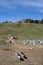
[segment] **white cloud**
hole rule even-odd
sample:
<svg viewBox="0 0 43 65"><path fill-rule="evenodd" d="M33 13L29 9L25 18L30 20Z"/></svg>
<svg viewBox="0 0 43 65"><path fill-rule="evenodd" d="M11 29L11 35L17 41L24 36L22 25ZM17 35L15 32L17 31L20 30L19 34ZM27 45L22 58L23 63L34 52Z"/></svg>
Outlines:
<svg viewBox="0 0 43 65"><path fill-rule="evenodd" d="M9 8L13 8L11 4L11 1L9 0L10 1L4 0L0 0L0 7ZM15 7L14 6L14 8L15 8Z"/></svg>
<svg viewBox="0 0 43 65"><path fill-rule="evenodd" d="M19 5L26 7L30 7L28 6L35 7L43 7L43 0L0 0L0 7L13 8L17 7Z"/></svg>
<svg viewBox="0 0 43 65"><path fill-rule="evenodd" d="M41 0L35 0L37 1L33 0L20 0L18 1L20 5L28 6L39 7L43 7L43 1Z"/></svg>
<svg viewBox="0 0 43 65"><path fill-rule="evenodd" d="M39 13L43 13L43 9L39 11L41 12Z"/></svg>

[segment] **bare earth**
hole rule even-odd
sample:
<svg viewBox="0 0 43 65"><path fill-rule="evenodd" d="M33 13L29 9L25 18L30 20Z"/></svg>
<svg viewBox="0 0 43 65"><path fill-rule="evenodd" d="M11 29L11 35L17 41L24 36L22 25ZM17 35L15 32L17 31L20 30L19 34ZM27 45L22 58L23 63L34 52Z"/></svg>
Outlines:
<svg viewBox="0 0 43 65"><path fill-rule="evenodd" d="M39 46L28 45L27 43L27 45L21 44L10 44L12 45L8 45L4 46L0 45L0 65L43 65L43 47ZM18 52L19 52L23 51L28 58L23 61L20 61L15 55L15 51Z"/></svg>

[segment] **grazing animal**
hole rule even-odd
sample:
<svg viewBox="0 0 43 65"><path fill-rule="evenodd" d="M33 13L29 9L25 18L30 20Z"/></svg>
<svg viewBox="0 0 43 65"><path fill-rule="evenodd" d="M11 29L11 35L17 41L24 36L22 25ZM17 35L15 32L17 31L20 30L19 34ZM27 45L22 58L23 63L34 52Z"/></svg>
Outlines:
<svg viewBox="0 0 43 65"><path fill-rule="evenodd" d="M15 54L21 61L25 61L24 60L19 53L17 54L16 52Z"/></svg>
<svg viewBox="0 0 43 65"><path fill-rule="evenodd" d="M12 40L16 40L18 39L14 36L10 35L8 38L8 40L10 43L10 44L14 41Z"/></svg>

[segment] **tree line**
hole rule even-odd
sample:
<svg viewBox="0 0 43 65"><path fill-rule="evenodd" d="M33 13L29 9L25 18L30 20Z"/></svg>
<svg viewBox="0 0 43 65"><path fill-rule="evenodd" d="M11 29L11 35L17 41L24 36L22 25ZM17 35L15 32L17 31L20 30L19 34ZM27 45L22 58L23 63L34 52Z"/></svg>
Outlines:
<svg viewBox="0 0 43 65"><path fill-rule="evenodd" d="M38 23L43 24L43 19L39 20L27 19L25 19L24 22L27 23Z"/></svg>
<svg viewBox="0 0 43 65"><path fill-rule="evenodd" d="M20 21L16 21L19 23L23 23L21 22L26 23L35 23L39 24L37 23L43 24L43 19L39 20L27 19ZM3 22L4 23L12 23L12 21L5 20L7 21Z"/></svg>

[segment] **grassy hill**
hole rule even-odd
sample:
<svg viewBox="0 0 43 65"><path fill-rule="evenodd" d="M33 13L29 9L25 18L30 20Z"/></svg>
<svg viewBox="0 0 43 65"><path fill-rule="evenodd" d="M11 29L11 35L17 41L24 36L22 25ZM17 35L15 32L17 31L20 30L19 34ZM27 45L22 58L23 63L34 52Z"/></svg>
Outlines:
<svg viewBox="0 0 43 65"><path fill-rule="evenodd" d="M5 37L9 35L7 34L11 34L15 36L19 39L43 39L43 24L38 24L26 23L23 24L23 23L18 24L20 23L14 24L16 23L0 23L0 39L3 38L7 38Z"/></svg>
<svg viewBox="0 0 43 65"><path fill-rule="evenodd" d="M31 23L23 24L21 22L21 24L7 23L0 23L0 65L43 65L43 47L42 46L38 46L25 44L25 45L20 43L19 45L19 43L17 44L13 43L15 44L9 44L9 41L7 44L5 41L8 35L10 34L15 36L19 39L43 39L43 24L29 24ZM28 58L23 60L25 61L20 61L17 57L16 58L15 51L18 53L22 51L24 52L27 57ZM31 50L31 48L32 48L32 49Z"/></svg>

